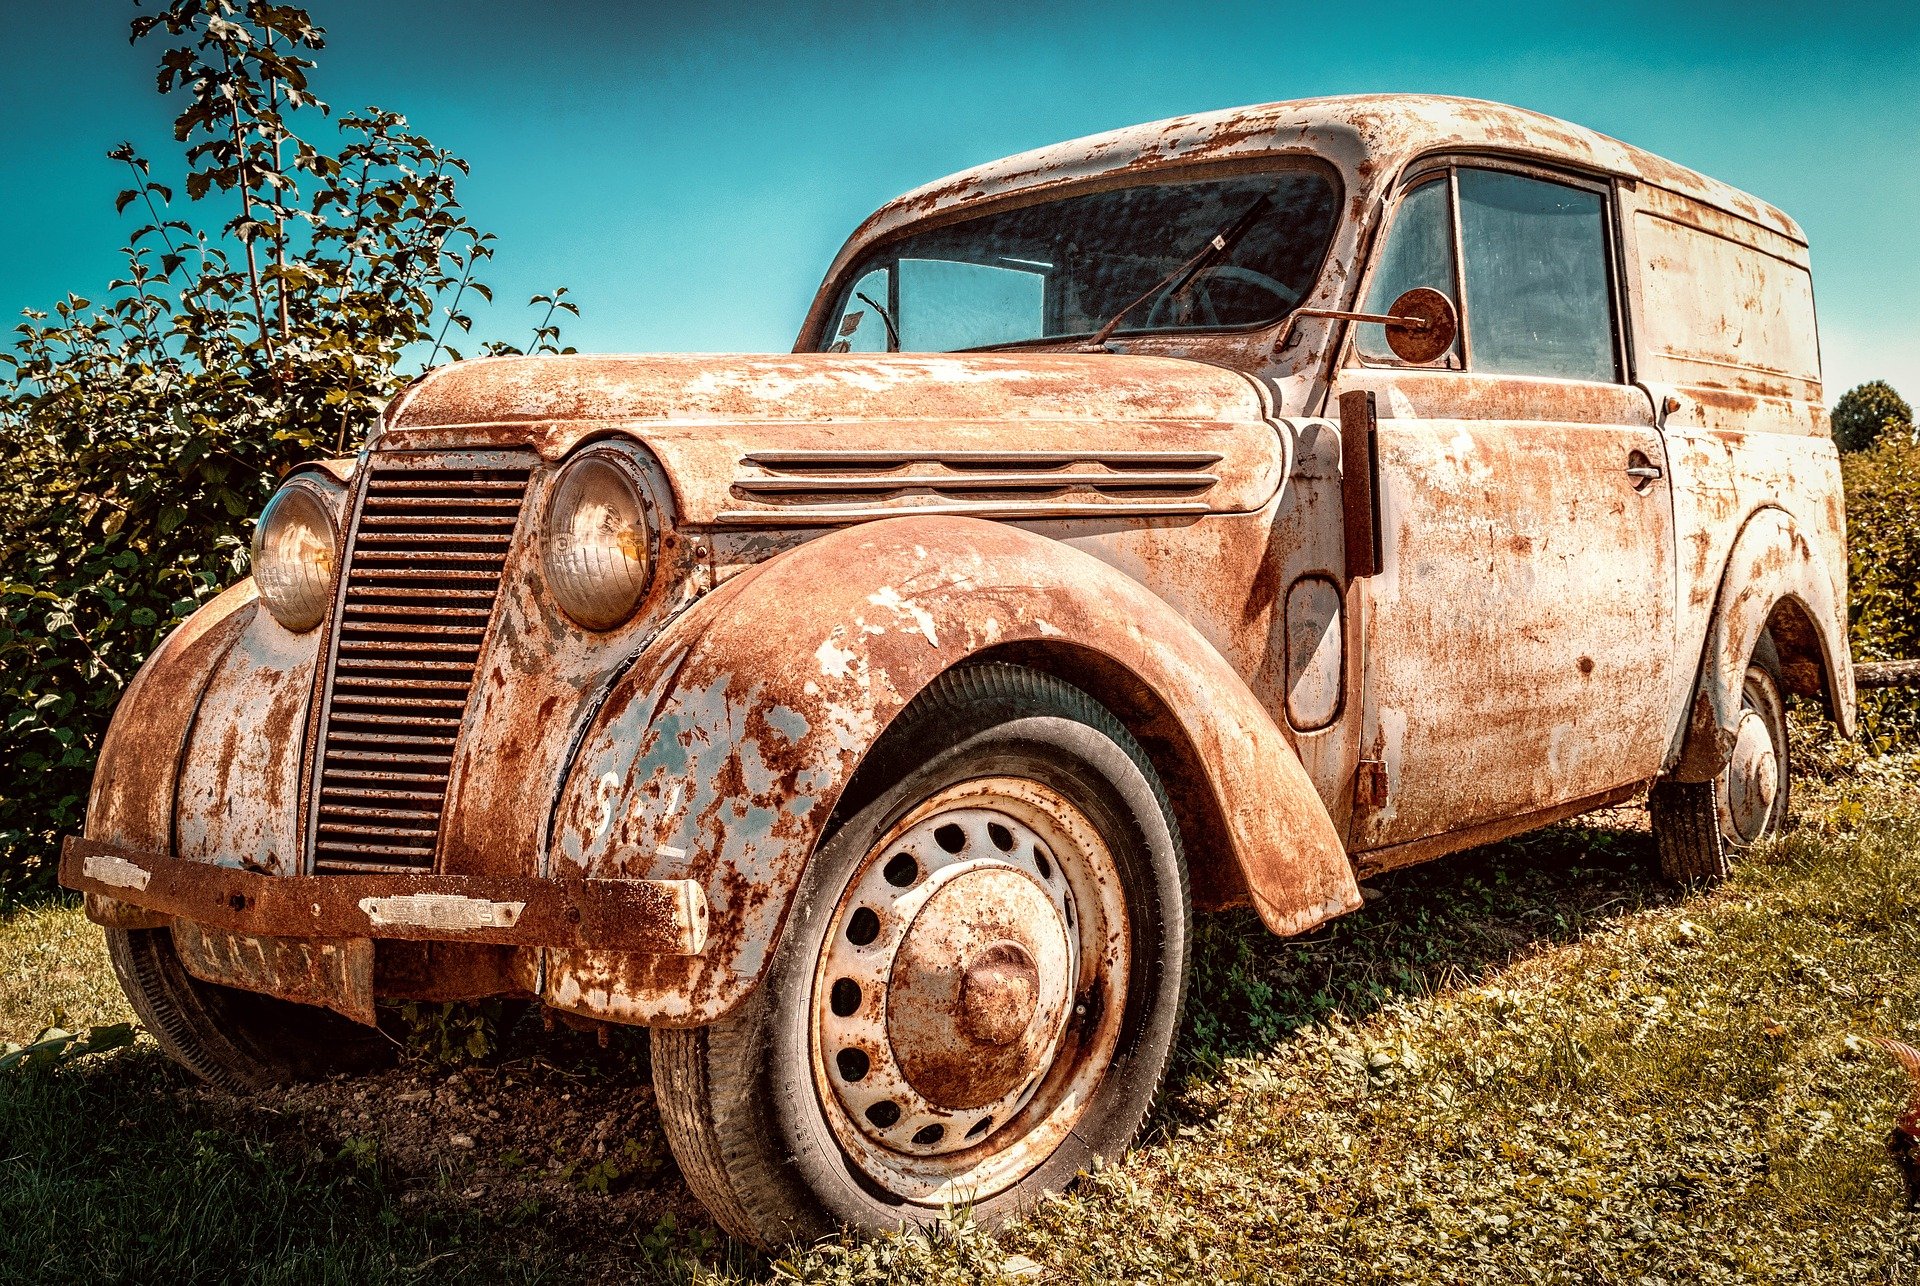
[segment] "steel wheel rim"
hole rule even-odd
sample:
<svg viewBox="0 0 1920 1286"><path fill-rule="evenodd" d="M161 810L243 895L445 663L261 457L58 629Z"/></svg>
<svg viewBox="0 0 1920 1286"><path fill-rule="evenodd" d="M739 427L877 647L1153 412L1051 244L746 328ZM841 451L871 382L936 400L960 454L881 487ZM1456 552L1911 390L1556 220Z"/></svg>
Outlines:
<svg viewBox="0 0 1920 1286"><path fill-rule="evenodd" d="M1722 830L1739 844L1752 844L1767 834L1773 823L1780 792L1779 748L1774 744L1773 728L1764 709L1765 694L1757 694L1751 677L1745 686L1740 717L1730 758L1722 777L1720 795Z"/></svg>
<svg viewBox="0 0 1920 1286"><path fill-rule="evenodd" d="M930 1206L987 1198L1021 1180L1050 1156L1078 1122L1112 1058L1124 1016L1129 955L1126 911L1112 851L1091 821L1060 793L1031 779L995 776L950 786L915 807L866 851L837 899L818 957L810 1000L810 1058L820 1108L841 1151L869 1182L897 1199Z"/></svg>

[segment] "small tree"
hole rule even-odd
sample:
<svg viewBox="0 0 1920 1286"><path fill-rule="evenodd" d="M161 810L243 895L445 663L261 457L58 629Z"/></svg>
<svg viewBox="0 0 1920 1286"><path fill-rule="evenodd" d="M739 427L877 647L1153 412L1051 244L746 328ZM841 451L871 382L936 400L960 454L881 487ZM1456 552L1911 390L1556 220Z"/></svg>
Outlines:
<svg viewBox="0 0 1920 1286"><path fill-rule="evenodd" d="M1832 434L1837 447L1843 452L1869 450L1889 428L1911 434L1913 421L1911 408L1887 382L1876 380L1859 385L1841 396L1831 412Z"/></svg>
<svg viewBox="0 0 1920 1286"><path fill-rule="evenodd" d="M163 37L158 89L181 100L173 137L183 149L178 177L162 183L131 143L109 153L130 175L116 205L141 216L125 250L126 269L98 301L72 293L49 312L29 310L0 366L13 380L0 390L0 428L9 443L0 470L0 702L8 752L0 756L0 895L23 880L45 880L58 835L79 827L98 740L129 677L160 639L220 588L246 573L251 522L284 472L299 460L355 449L409 369L460 356L470 297L492 298L476 271L492 254L492 236L473 228L456 197L465 162L408 129L404 116L375 108L343 117L321 138L295 127L329 118L308 82L325 34L302 9L255 0L177 0L132 20L133 41ZM561 351L556 317L576 312L563 287L532 302L542 310L531 351ZM225 219L191 221L172 212L177 187L189 201L224 204Z"/></svg>

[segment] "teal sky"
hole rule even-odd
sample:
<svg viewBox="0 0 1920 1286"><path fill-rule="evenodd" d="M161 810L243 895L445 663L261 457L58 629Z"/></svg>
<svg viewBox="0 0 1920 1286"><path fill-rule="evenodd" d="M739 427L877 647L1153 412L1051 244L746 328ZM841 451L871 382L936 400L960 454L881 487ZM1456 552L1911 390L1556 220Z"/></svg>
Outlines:
<svg viewBox="0 0 1920 1286"><path fill-rule="evenodd" d="M1188 112L1287 98L1360 91L1444 92L1511 102L1600 129L1758 194L1801 220L1811 240L1828 396L1878 376L1920 402L1920 5L1719 3L1492 7L1456 3L1208 6L1172 3L687 5L311 0L329 35L314 88L338 110L374 104L405 112L418 129L472 161L464 198L476 222L501 238L491 277L503 302L564 282L583 307L566 339L586 351L775 350L788 348L821 271L858 219L893 194L960 168L1063 138ZM1 0L0 311L104 289L130 227L111 210L122 176L103 154L123 137L157 158L169 155L171 106L152 91L157 45L127 45L128 5L109 0L60 5ZM478 318L483 334L520 333L519 308Z"/></svg>

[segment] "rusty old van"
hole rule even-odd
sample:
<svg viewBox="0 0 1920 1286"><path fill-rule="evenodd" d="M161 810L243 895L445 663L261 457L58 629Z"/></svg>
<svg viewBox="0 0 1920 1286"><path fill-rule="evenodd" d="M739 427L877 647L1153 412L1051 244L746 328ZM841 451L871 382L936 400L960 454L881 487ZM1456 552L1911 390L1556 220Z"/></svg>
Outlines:
<svg viewBox="0 0 1920 1286"><path fill-rule="evenodd" d="M1787 694L1819 698L1844 730L1852 721L1841 486L1823 408L1806 240L1792 219L1756 198L1589 130L1515 108L1441 97L1368 96L1273 104L1134 127L985 165L894 200L858 227L828 271L791 355L496 358L434 369L395 399L361 455L295 471L259 518L253 571L163 643L128 690L102 749L85 829L62 857L148 1030L186 1067L236 1088L372 1064L381 1001L515 996L594 1021L649 1026L663 1121L688 1182L726 1228L756 1242L933 1219L958 1202L996 1220L1130 1143L1164 1075L1183 1009L1192 911L1250 904L1274 934L1296 934L1361 905L1359 879L1647 793L1661 857L1675 877L1709 879L1788 816Z"/></svg>

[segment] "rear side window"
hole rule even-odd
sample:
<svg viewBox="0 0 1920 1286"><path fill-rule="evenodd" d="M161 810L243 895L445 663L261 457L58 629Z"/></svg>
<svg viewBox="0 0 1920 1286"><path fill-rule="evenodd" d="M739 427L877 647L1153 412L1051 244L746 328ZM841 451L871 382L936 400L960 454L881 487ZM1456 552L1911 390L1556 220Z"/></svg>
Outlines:
<svg viewBox="0 0 1920 1286"><path fill-rule="evenodd" d="M1401 293L1420 285L1437 289L1455 301L1466 340L1432 364L1490 373L1607 382L1620 379L1606 201L1601 191L1502 170L1458 166L1420 182L1404 194L1370 281L1364 311L1384 314ZM1366 362L1396 363L1381 325L1362 323L1355 330L1355 349Z"/></svg>
<svg viewBox="0 0 1920 1286"><path fill-rule="evenodd" d="M1603 197L1599 192L1501 171L1462 168L1458 173L1461 239L1464 254L1471 367L1485 372L1611 382L1617 377Z"/></svg>

